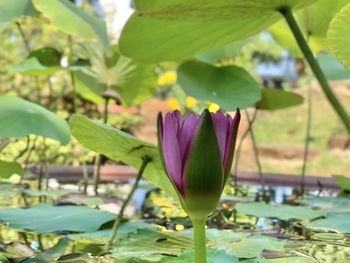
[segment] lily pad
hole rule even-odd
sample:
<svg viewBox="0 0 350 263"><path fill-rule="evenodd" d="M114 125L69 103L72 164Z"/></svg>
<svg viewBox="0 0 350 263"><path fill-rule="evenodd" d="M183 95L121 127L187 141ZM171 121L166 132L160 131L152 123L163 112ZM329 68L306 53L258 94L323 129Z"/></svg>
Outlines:
<svg viewBox="0 0 350 263"><path fill-rule="evenodd" d="M121 36L120 43L122 53L131 58L148 63L155 63L163 61L176 61L193 56L194 54L211 49L225 46L236 41L244 39L257 33L281 19L278 9L282 7L297 8L313 3L313 0L284 0L272 1L264 0L258 1L248 0L244 1L238 0L220 0L214 1L208 0L196 1L192 0L188 1L180 0L151 0L149 1L136 1L136 10L125 26Z"/></svg>
<svg viewBox="0 0 350 263"><path fill-rule="evenodd" d="M90 232L98 230L102 224L103 224L114 219L115 215L107 212L83 206L54 206L43 204L41 204L34 207L25 209L21 208L1 209L0 212L0 221L8 222L10 227L26 230L29 230L40 233L58 232L63 231L86 232Z"/></svg>
<svg viewBox="0 0 350 263"><path fill-rule="evenodd" d="M317 59L320 65L328 80L341 80L350 79L350 71L346 70L342 64L334 58L331 54L327 53L320 53L317 57Z"/></svg>
<svg viewBox="0 0 350 263"><path fill-rule="evenodd" d="M11 23L15 20L24 16L31 16L35 14L35 10L32 4L32 0L2 0L0 3L0 32L4 29Z"/></svg>
<svg viewBox="0 0 350 263"><path fill-rule="evenodd" d="M50 19L54 26L63 32L89 41L98 40L105 46L108 46L108 38L106 26L105 22L101 19L90 15L79 8L69 0L58 0L54 1L40 0L32 0L34 5L36 9L43 13L43 15Z"/></svg>
<svg viewBox="0 0 350 263"><path fill-rule="evenodd" d="M24 171L22 167L19 163L15 162L7 162L0 160L0 177L3 178L10 178L13 174L17 174L23 177Z"/></svg>
<svg viewBox="0 0 350 263"><path fill-rule="evenodd" d="M329 29L327 34L329 47L332 53L336 58L338 60L350 71L350 53L348 52L348 48L350 45L350 29L348 25L350 24L350 4L345 5L335 16L332 20L330 24Z"/></svg>
<svg viewBox="0 0 350 263"><path fill-rule="evenodd" d="M343 233L350 233L350 222L349 220L350 216L350 212L345 212L347 213L329 213L325 219L320 219L307 224L304 226L311 228L320 228L331 229L342 232Z"/></svg>
<svg viewBox="0 0 350 263"><path fill-rule="evenodd" d="M57 115L41 106L18 97L12 96L0 96L0 124L1 122L0 136L7 137L24 137L33 134L59 141L63 144L67 144L70 139L70 132L69 127L65 120Z"/></svg>
<svg viewBox="0 0 350 263"><path fill-rule="evenodd" d="M261 96L259 85L255 79L246 71L242 68L235 66L216 67L211 65L195 61L189 61L182 64L178 69L178 82L184 90L187 95L202 100L212 101L216 103L225 110L228 111L236 110L237 107L242 108L246 108L255 105L256 102L260 100Z"/></svg>
<svg viewBox="0 0 350 263"><path fill-rule="evenodd" d="M310 208L301 206L279 205L274 205L262 203L240 203L235 206L236 211L240 214L244 214L253 216L257 217L272 218L278 218L282 220L290 220L294 219L305 220L309 220L321 217L326 216L326 212L318 210L314 210Z"/></svg>
<svg viewBox="0 0 350 263"><path fill-rule="evenodd" d="M168 193L176 196L175 192L168 178L164 172L161 163L158 150L156 146L140 140L133 136L110 126L97 121L92 120L80 115L74 115L70 121L71 125L72 133L77 140L85 147L91 150L105 155L114 160L121 161L137 169L140 168L143 157L151 158L150 162L147 166L144 173L144 177L151 182Z"/></svg>
<svg viewBox="0 0 350 263"><path fill-rule="evenodd" d="M350 191L350 178L345 176L335 175L332 176L336 183L342 190L346 191Z"/></svg>
<svg viewBox="0 0 350 263"><path fill-rule="evenodd" d="M274 110L287 108L300 105L304 103L304 98L298 94L291 92L280 90L266 88L262 88L264 89L261 89L262 95L262 97L260 101L256 104L256 108L258 109L267 110Z"/></svg>
<svg viewBox="0 0 350 263"><path fill-rule="evenodd" d="M219 250L207 249L206 255L208 263L214 263L218 262L223 263L239 263L239 260L235 257L231 255L228 255L225 251ZM185 250L180 256L176 257L164 257L161 262L168 263L179 263L177 262L186 263L193 263L194 261L194 250Z"/></svg>

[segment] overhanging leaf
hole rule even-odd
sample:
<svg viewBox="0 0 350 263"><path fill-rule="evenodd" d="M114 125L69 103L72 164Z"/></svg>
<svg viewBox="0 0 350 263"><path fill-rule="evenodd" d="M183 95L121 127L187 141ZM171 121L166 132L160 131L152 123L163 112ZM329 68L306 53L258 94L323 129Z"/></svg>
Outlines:
<svg viewBox="0 0 350 263"><path fill-rule="evenodd" d="M92 41L98 39L106 48L108 45L108 37L105 22L101 19L92 16L78 8L75 4L68 0L57 0L53 1L41 0L32 0L34 5L36 9L43 13L44 16L48 17L55 26L60 30L68 34Z"/></svg>
<svg viewBox="0 0 350 263"><path fill-rule="evenodd" d="M350 54L349 50L350 42L350 29L348 25L350 24L350 2L340 10L334 17L330 24L329 29L327 33L329 47L334 56L343 64L344 64L347 69L350 70Z"/></svg>
<svg viewBox="0 0 350 263"><path fill-rule="evenodd" d="M345 67L330 54L328 53L321 53L317 55L317 59L320 65L328 80L341 80L350 79L350 72L344 68Z"/></svg>
<svg viewBox="0 0 350 263"><path fill-rule="evenodd" d="M218 67L195 61L189 61L182 64L178 69L178 82L184 90L187 95L198 99L212 101L216 103L225 110L228 111L236 110L237 107L242 108L246 108L254 105L261 97L259 85L251 75L242 68L235 66Z"/></svg>
<svg viewBox="0 0 350 263"><path fill-rule="evenodd" d="M15 162L7 162L0 160L0 177L3 178L8 178L12 176L13 174L17 174L23 177L24 171L22 167L19 163Z"/></svg>
<svg viewBox="0 0 350 263"><path fill-rule="evenodd" d="M150 63L154 63L164 61L175 61L190 57L197 53L214 48L221 47L236 41L244 39L261 31L268 26L276 22L281 18L277 10L282 7L286 7L295 8L307 5L314 2L313 0L280 0L274 1L262 0L258 1L248 0L244 1L238 0L216 0L218 1L206 0L199 1L193 0L148 0L148 1L136 1L136 11L128 21L122 33L120 41L121 50L124 55L143 62Z"/></svg>
<svg viewBox="0 0 350 263"><path fill-rule="evenodd" d="M64 144L68 143L70 139L70 132L69 127L65 120L41 106L18 97L12 96L0 96L0 124L1 122L0 136L7 137L24 137L33 134L56 140Z"/></svg>
<svg viewBox="0 0 350 263"><path fill-rule="evenodd" d="M307 207L297 206L281 205L277 206L269 204L259 203L240 203L235 206L236 211L241 214L251 215L256 217L277 218L284 220L298 219L303 220L308 220L324 216L327 214L323 211L319 210L314 210Z"/></svg>
<svg viewBox="0 0 350 263"><path fill-rule="evenodd" d="M42 204L26 209L20 208L0 209L0 221L8 222L11 227L21 229L34 231L40 233L45 233L62 231L89 232L96 231L103 224L114 219L116 216L110 213L84 206L54 206Z"/></svg>
<svg viewBox="0 0 350 263"><path fill-rule="evenodd" d="M158 151L156 146L142 141L133 136L105 124L92 120L80 115L74 115L70 122L73 136L85 147L91 150L105 155L114 160L122 161L127 164L139 170L143 157L149 157L153 160L148 165L144 173L144 178L145 178L168 193L176 196L173 188L168 178L163 171L163 168L160 160Z"/></svg>
<svg viewBox="0 0 350 263"><path fill-rule="evenodd" d="M261 89L262 95L262 97L260 101L256 104L256 108L258 109L267 110L276 110L295 106L300 105L302 104L304 100L303 97L295 93L286 91L266 88L262 88L264 89Z"/></svg>
<svg viewBox="0 0 350 263"><path fill-rule="evenodd" d="M14 20L24 16L31 16L35 14L35 10L32 4L32 0L3 0L1 1L0 2L0 32L9 24Z"/></svg>
<svg viewBox="0 0 350 263"><path fill-rule="evenodd" d="M10 72L15 73L23 73L31 75L47 75L52 74L62 69L61 64L62 53L55 49L56 48L47 47L31 52L29 56L18 65L14 66L10 68Z"/></svg>
<svg viewBox="0 0 350 263"><path fill-rule="evenodd" d="M342 190L346 191L350 191L350 178L345 176L335 175L332 176L336 183Z"/></svg>

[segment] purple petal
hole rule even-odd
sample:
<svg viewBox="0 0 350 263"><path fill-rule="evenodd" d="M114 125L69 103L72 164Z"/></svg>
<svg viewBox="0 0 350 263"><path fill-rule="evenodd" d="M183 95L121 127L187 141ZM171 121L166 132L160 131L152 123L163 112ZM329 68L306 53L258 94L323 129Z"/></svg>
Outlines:
<svg viewBox="0 0 350 263"><path fill-rule="evenodd" d="M172 113L173 123L174 123L177 136L178 140L180 139L180 131L181 127L182 119L181 113L177 110L173 112Z"/></svg>
<svg viewBox="0 0 350 263"><path fill-rule="evenodd" d="M231 148L235 146L236 134L233 133L237 133L239 124L240 122L240 114L239 110L237 110L234 118L232 120L232 117L228 115L229 125L230 125L229 128L227 136L227 140L224 158L223 165L224 163L224 170L226 173L228 168L229 169L232 167L227 167L230 155L231 149Z"/></svg>
<svg viewBox="0 0 350 263"><path fill-rule="evenodd" d="M163 151L165 163L169 175L181 193L183 191L182 174L182 161L178 139L177 135L178 131L179 123L177 123L178 119L172 113L168 113L165 118L164 122L163 133Z"/></svg>
<svg viewBox="0 0 350 263"><path fill-rule="evenodd" d="M216 136L218 140L220 150L221 158L224 164L225 153L226 149L227 135L230 127L230 123L229 120L222 111L218 110L216 113L212 113L212 115Z"/></svg>
<svg viewBox="0 0 350 263"><path fill-rule="evenodd" d="M180 150L182 158L182 163L184 164L187 158L190 146L191 146L196 130L198 126L199 118L197 115L190 113L185 118L182 124L180 135L179 143L180 145Z"/></svg>

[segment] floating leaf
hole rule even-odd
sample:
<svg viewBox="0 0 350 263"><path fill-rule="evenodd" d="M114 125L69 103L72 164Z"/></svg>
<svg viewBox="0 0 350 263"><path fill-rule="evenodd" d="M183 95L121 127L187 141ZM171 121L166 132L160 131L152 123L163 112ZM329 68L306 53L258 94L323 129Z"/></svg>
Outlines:
<svg viewBox="0 0 350 263"><path fill-rule="evenodd" d="M19 163L15 162L7 162L0 160L0 177L3 178L9 178L14 174L16 174L22 176L24 175L24 171L22 167Z"/></svg>
<svg viewBox="0 0 350 263"><path fill-rule="evenodd" d="M178 82L184 90L187 95L198 99L211 101L216 103L225 110L228 111L236 110L237 107L242 108L253 106L261 97L259 85L251 75L242 68L235 66L216 67L203 63L195 61L189 61L182 64L178 69Z"/></svg>
<svg viewBox="0 0 350 263"><path fill-rule="evenodd" d="M59 190L45 191L33 190L27 189L23 189L22 192L24 194L33 197L43 197L41 196L48 197L53 199L57 199L65 195L72 193L72 191L68 190Z"/></svg>
<svg viewBox="0 0 350 263"><path fill-rule="evenodd" d="M108 46L108 37L105 23L101 18L94 17L83 11L70 1L68 0L58 0L54 1L40 0L32 0L34 5L36 9L43 13L58 29L65 33L85 39L90 41L94 40L99 39L102 44L106 47Z"/></svg>
<svg viewBox="0 0 350 263"><path fill-rule="evenodd" d="M308 206L315 207L324 211L329 212L350 212L350 199L346 197L321 197L323 198L317 197L309 196L305 198L304 198L301 203Z"/></svg>
<svg viewBox="0 0 350 263"><path fill-rule="evenodd" d="M229 255L224 251L220 250L207 249L206 254L207 262L212 263L216 262L223 263L239 263L239 261L236 257ZM176 257L164 257L162 258L162 262L167 263L179 263L177 262L186 263L193 263L195 255L194 254L194 250L185 250L180 256Z"/></svg>
<svg viewBox="0 0 350 263"><path fill-rule="evenodd" d="M343 233L350 233L350 222L349 220L350 216L350 212L345 212L347 213L329 213L325 219L320 219L307 224L304 226L311 228L320 228L331 229L342 232Z"/></svg>
<svg viewBox="0 0 350 263"><path fill-rule="evenodd" d="M267 259L263 259L256 262L258 263L317 263L316 261L311 258L307 257L286 257L285 258Z"/></svg>
<svg viewBox="0 0 350 263"><path fill-rule="evenodd" d="M52 74L63 69L61 66L62 53L54 48L46 47L41 49L31 52L29 56L18 65L11 67L10 70L13 73L23 73L31 75L47 75Z"/></svg>
<svg viewBox="0 0 350 263"><path fill-rule="evenodd" d="M105 91L109 88L114 90L120 95L123 105L127 107L137 105L153 96L156 88L157 88L156 81L157 79L154 65L143 65L135 62L128 58L121 55L117 46L112 46L112 55L108 56L105 54L104 50L100 45L92 43L83 43L77 51L77 55L82 58L89 60L91 66L85 67L81 70L81 73L77 70L76 75L82 86L79 87L79 91L83 91L82 95L89 99L96 101L101 95ZM89 89L89 93L86 89Z"/></svg>
<svg viewBox="0 0 350 263"><path fill-rule="evenodd" d="M26 209L20 208L0 209L0 221L8 222L11 227L20 229L29 230L41 233L65 231L84 232L90 232L98 230L102 224L103 224L114 219L115 215L107 212L83 206L54 206L42 204Z"/></svg>
<svg viewBox="0 0 350 263"><path fill-rule="evenodd" d="M324 211L316 210L306 207L298 206L282 205L278 205L280 206L275 205L260 203L240 203L235 206L236 211L240 214L244 214L253 216L257 217L274 218L278 218L282 220L291 220L293 219L308 220L324 216L327 214Z"/></svg>
<svg viewBox="0 0 350 263"><path fill-rule="evenodd" d="M194 54L211 49L225 46L235 41L244 39L257 33L281 19L278 9L284 7L296 8L307 5L314 2L313 0L284 0L272 1L264 0L258 1L248 0L244 1L238 0L220 0L214 1L208 0L198 1L192 0L188 1L180 0L151 0L147 1L136 1L136 10L125 26L121 36L120 43L122 53L129 57L143 62L152 63L164 61L176 61L193 56Z"/></svg>
<svg viewBox="0 0 350 263"><path fill-rule="evenodd" d="M69 127L65 120L41 106L18 97L12 96L0 96L0 124L1 122L0 136L7 137L24 137L33 134L56 140L64 144L68 143L70 139L70 132Z"/></svg>
<svg viewBox="0 0 350 263"><path fill-rule="evenodd" d="M74 115L71 120L71 125L72 133L77 140L85 147L91 150L107 156L111 159L123 162L137 169L140 168L143 158L148 157L152 159L145 170L144 177L145 178L168 193L176 196L173 188L168 178L163 171L158 150L156 146L142 141L133 136L105 124L92 120L80 115Z"/></svg>
<svg viewBox="0 0 350 263"><path fill-rule="evenodd" d="M350 52L348 52L350 44L350 29L348 25L350 24L350 2L338 12L334 17L330 24L329 29L327 35L328 39L328 43L331 51L338 61L339 60L342 64L344 64L347 69L350 70Z"/></svg>
<svg viewBox="0 0 350 263"><path fill-rule="evenodd" d="M35 14L35 10L32 4L32 0L1 0L0 3L0 32L7 27L7 25L11 23L15 20L21 17L26 16L31 16Z"/></svg>
<svg viewBox="0 0 350 263"><path fill-rule="evenodd" d="M56 262L57 259L64 254L67 248L69 247L70 243L67 239L61 239L56 245L45 251L41 252L40 252L33 257L26 260L22 261L22 263L45 263Z"/></svg>
<svg viewBox="0 0 350 263"><path fill-rule="evenodd" d="M303 97L295 93L286 91L266 88L262 88L264 89L261 89L262 95L262 99L256 104L256 108L258 109L267 110L274 110L286 108L295 106L303 104L304 99L303 98Z"/></svg>

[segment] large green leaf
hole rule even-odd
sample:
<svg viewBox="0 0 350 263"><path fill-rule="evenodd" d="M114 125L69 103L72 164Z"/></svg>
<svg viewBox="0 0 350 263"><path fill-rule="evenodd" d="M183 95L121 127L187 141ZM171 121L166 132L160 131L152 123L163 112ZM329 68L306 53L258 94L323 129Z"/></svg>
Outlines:
<svg viewBox="0 0 350 263"><path fill-rule="evenodd" d="M236 257L229 255L224 251L223 250L219 250L207 249L206 254L207 262L210 263L218 262L223 263L239 263L239 261ZM178 257L164 257L162 258L162 262L167 263L180 263L178 262L185 263L193 263L194 261L195 255L194 250L186 250Z"/></svg>
<svg viewBox="0 0 350 263"><path fill-rule="evenodd" d="M31 52L30 55L19 64L10 68L11 73L23 73L31 75L47 75L52 74L62 69L61 64L62 53L54 48L47 47Z"/></svg>
<svg viewBox="0 0 350 263"><path fill-rule="evenodd" d="M35 10L32 4L32 0L1 0L0 3L0 32L9 24L14 20L21 17L26 16L32 16L35 12Z"/></svg>
<svg viewBox="0 0 350 263"><path fill-rule="evenodd" d="M327 53L322 53L318 54L317 59L320 65L328 80L341 80L350 79L350 71L346 70L342 64L334 58L331 54Z"/></svg>
<svg viewBox="0 0 350 263"><path fill-rule="evenodd" d="M295 106L300 105L302 104L304 100L303 97L295 93L286 91L266 88L262 88L264 89L261 89L262 94L262 98L256 105L257 109L268 110L274 110L286 108Z"/></svg>
<svg viewBox="0 0 350 263"><path fill-rule="evenodd" d="M259 203L238 203L235 208L238 213L242 214L251 215L256 217L277 218L284 220L299 219L304 220L308 220L324 216L327 214L324 211L316 210L307 207L297 206L281 205L277 206L269 204Z"/></svg>
<svg viewBox="0 0 350 263"><path fill-rule="evenodd" d="M235 66L216 67L203 63L195 61L189 61L182 64L178 69L178 82L184 90L187 95L203 100L207 100L215 102L226 111L235 110L237 107L242 108L253 106L256 102L260 100L261 96L259 85L253 77L242 68Z"/></svg>
<svg viewBox="0 0 350 263"><path fill-rule="evenodd" d="M108 45L108 37L105 22L101 19L92 16L78 8L75 4L68 0L57 0L53 1L41 0L32 0L34 5L36 9L43 13L43 15L50 19L53 24L60 30L68 34L82 38L86 40L94 40L98 39L106 48Z"/></svg>
<svg viewBox="0 0 350 263"><path fill-rule="evenodd" d="M327 48L327 32L330 23L332 19L337 13L341 8L350 2L349 0L335 0L331 1L327 0L318 0L314 4L307 7L297 12L296 16L299 24L304 34L307 38L315 54Z"/></svg>
<svg viewBox="0 0 350 263"><path fill-rule="evenodd" d="M1 122L0 136L7 137L22 137L34 134L56 140L64 144L68 143L70 139L70 132L69 127L65 120L41 106L18 97L12 96L0 96L0 124Z"/></svg>
<svg viewBox="0 0 350 263"><path fill-rule="evenodd" d="M338 186L343 190L348 191L350 191L350 178L346 176L334 175L333 174L333 178Z"/></svg>
<svg viewBox="0 0 350 263"><path fill-rule="evenodd" d="M148 157L153 160L148 165L144 173L144 177L157 186L168 192L170 194L176 196L170 181L164 172L159 156L159 154L156 146L140 140L133 136L105 124L92 120L80 115L74 115L70 121L71 125L72 133L77 140L85 147L91 150L105 155L114 160L121 161L137 169L140 168L143 158Z"/></svg>
<svg viewBox="0 0 350 263"><path fill-rule="evenodd" d="M13 174L17 174L23 177L24 171L22 167L19 163L15 162L7 162L0 160L0 178L8 178L12 176Z"/></svg>
<svg viewBox="0 0 350 263"><path fill-rule="evenodd" d="M343 213L328 213L327 218L314 221L305 225L308 227L313 228L323 228L336 230L345 233L350 233L350 222L349 220L350 216L350 212L347 212Z"/></svg>
<svg viewBox="0 0 350 263"><path fill-rule="evenodd" d="M289 7L291 8L303 6L314 2L314 0L278 0L274 1L266 0L247 0L243 1L239 0L204 0L200 1L194 0L148 0L148 1L136 1L136 11L129 20L122 33L120 44L123 54L127 56L144 62L151 63L166 61L172 61L190 57L196 53L210 49L224 46L238 40L244 39L261 31L281 18L277 10L282 7Z"/></svg>
<svg viewBox="0 0 350 263"><path fill-rule="evenodd" d="M156 76L155 67L151 65L143 65L135 62L128 58L121 55L117 46L112 46L112 54L108 56L100 45L93 43L83 43L76 52L78 56L89 61L91 65L90 67L84 67L81 71L81 73L77 70L76 75L80 83L79 91L83 91L82 95L89 99L96 101L101 94L101 93L110 88L120 94L123 105L128 107L129 106L137 105L154 95L155 90L157 86L156 83L157 78ZM91 90L88 93L86 89Z"/></svg>
<svg viewBox="0 0 350 263"><path fill-rule="evenodd" d="M84 206L54 206L42 204L26 209L20 208L0 209L0 221L8 222L11 227L21 229L30 230L41 233L64 231L85 232L89 232L96 231L103 224L114 219L115 215L114 214Z"/></svg>
<svg viewBox="0 0 350 263"><path fill-rule="evenodd" d="M350 20L350 3L340 10L330 23L329 29L327 34L329 47L334 56L343 64L344 64L347 69L350 70L350 54L349 50L350 42L350 26L349 28Z"/></svg>

